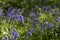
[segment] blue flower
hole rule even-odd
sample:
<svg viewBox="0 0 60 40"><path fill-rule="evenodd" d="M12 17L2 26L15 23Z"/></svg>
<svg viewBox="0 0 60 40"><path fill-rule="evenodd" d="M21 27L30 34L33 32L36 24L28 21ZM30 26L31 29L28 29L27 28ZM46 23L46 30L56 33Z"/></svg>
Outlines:
<svg viewBox="0 0 60 40"><path fill-rule="evenodd" d="M19 33L14 29L13 28L12 36L12 40L17 40L19 36Z"/></svg>
<svg viewBox="0 0 60 40"><path fill-rule="evenodd" d="M19 33L13 28L10 29L13 31L12 34L12 40L18 40L19 36Z"/></svg>
<svg viewBox="0 0 60 40"><path fill-rule="evenodd" d="M49 7L51 6L47 6L46 8L48 12L49 12L51 8Z"/></svg>
<svg viewBox="0 0 60 40"><path fill-rule="evenodd" d="M34 16L35 18L36 14L35 13L31 13L30 16Z"/></svg>
<svg viewBox="0 0 60 40"><path fill-rule="evenodd" d="M54 24L53 23L49 23L49 26L50 28L54 26Z"/></svg>
<svg viewBox="0 0 60 40"><path fill-rule="evenodd" d="M58 16L57 21L60 22L60 17L59 18Z"/></svg>
<svg viewBox="0 0 60 40"><path fill-rule="evenodd" d="M47 8L45 7L47 6L43 6L42 11L43 12L45 12Z"/></svg>
<svg viewBox="0 0 60 40"><path fill-rule="evenodd" d="M32 32L29 32L30 36L32 36Z"/></svg>
<svg viewBox="0 0 60 40"><path fill-rule="evenodd" d="M50 11L50 6L43 6L42 12L48 11L49 13Z"/></svg>
<svg viewBox="0 0 60 40"><path fill-rule="evenodd" d="M31 37L34 29L33 28L29 31L29 34Z"/></svg>
<svg viewBox="0 0 60 40"><path fill-rule="evenodd" d="M37 18L34 19L36 20L34 21L39 22L39 19Z"/></svg>
<svg viewBox="0 0 60 40"><path fill-rule="evenodd" d="M37 24L35 23L32 25L37 28L38 28Z"/></svg>
<svg viewBox="0 0 60 40"><path fill-rule="evenodd" d="M13 14L15 10L15 8L14 8L9 12Z"/></svg>
<svg viewBox="0 0 60 40"><path fill-rule="evenodd" d="M45 32L46 26L47 21L45 19L44 22L42 25L41 30L44 30Z"/></svg>
<svg viewBox="0 0 60 40"><path fill-rule="evenodd" d="M24 25L24 17L22 15L18 15L17 18L17 20L22 22Z"/></svg>
<svg viewBox="0 0 60 40"><path fill-rule="evenodd" d="M45 22L42 26L42 29L45 30L46 23Z"/></svg>
<svg viewBox="0 0 60 40"><path fill-rule="evenodd" d="M12 36L19 37L18 31L17 33L15 29L12 33Z"/></svg>
<svg viewBox="0 0 60 40"><path fill-rule="evenodd" d="M16 15L14 13L15 9L13 8L10 12L8 12L7 16L9 17L7 18L12 18Z"/></svg>

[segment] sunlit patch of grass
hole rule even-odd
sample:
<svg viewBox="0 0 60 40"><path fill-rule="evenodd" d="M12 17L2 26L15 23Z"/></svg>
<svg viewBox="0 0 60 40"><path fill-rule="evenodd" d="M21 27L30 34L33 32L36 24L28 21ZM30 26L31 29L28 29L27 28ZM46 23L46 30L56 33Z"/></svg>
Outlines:
<svg viewBox="0 0 60 40"><path fill-rule="evenodd" d="M43 21L43 20L48 18L46 14L40 14L41 16L39 18L42 23Z"/></svg>

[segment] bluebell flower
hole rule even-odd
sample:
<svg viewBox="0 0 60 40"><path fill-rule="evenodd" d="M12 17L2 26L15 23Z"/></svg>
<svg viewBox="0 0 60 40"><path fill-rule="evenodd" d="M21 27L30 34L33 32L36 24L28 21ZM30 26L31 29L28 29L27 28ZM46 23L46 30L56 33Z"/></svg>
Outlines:
<svg viewBox="0 0 60 40"><path fill-rule="evenodd" d="M43 6L42 11L43 12L45 12L47 8L45 7L47 6Z"/></svg>
<svg viewBox="0 0 60 40"><path fill-rule="evenodd" d="M19 37L19 35L17 31L15 30L12 32L12 36Z"/></svg>
<svg viewBox="0 0 60 40"><path fill-rule="evenodd" d="M50 8L51 10L50 6L47 6L47 11L50 12Z"/></svg>
<svg viewBox="0 0 60 40"><path fill-rule="evenodd" d="M7 14L10 19L12 15L9 13Z"/></svg>
<svg viewBox="0 0 60 40"><path fill-rule="evenodd" d="M10 13L14 13L15 9L14 7L10 12Z"/></svg>
<svg viewBox="0 0 60 40"><path fill-rule="evenodd" d="M9 17L7 18L12 18L16 15L14 13L15 9L13 8L10 12L8 12L7 16Z"/></svg>
<svg viewBox="0 0 60 40"><path fill-rule="evenodd" d="M35 13L31 13L30 16L34 16L35 18L36 14Z"/></svg>
<svg viewBox="0 0 60 40"><path fill-rule="evenodd" d="M49 7L51 6L43 6L42 12L48 11L49 13L51 8Z"/></svg>
<svg viewBox="0 0 60 40"><path fill-rule="evenodd" d="M24 17L22 15L18 15L17 18L17 20L22 22L24 25Z"/></svg>
<svg viewBox="0 0 60 40"><path fill-rule="evenodd" d="M46 30L46 25L47 21L45 19L44 22L42 25L41 30L45 30L44 31Z"/></svg>
<svg viewBox="0 0 60 40"><path fill-rule="evenodd" d="M53 23L49 23L49 26L50 28L54 26L54 24Z"/></svg>
<svg viewBox="0 0 60 40"><path fill-rule="evenodd" d="M14 15L10 13L6 14L8 15L7 18L9 19L14 18L15 15Z"/></svg>
<svg viewBox="0 0 60 40"><path fill-rule="evenodd" d="M42 26L42 29L45 30L46 23L45 22Z"/></svg>
<svg viewBox="0 0 60 40"><path fill-rule="evenodd" d="M29 31L29 34L31 37L34 29L33 28Z"/></svg>
<svg viewBox="0 0 60 40"><path fill-rule="evenodd" d="M19 33L14 29L13 28L12 36L12 40L17 40L19 36Z"/></svg>
<svg viewBox="0 0 60 40"><path fill-rule="evenodd" d="M35 22L34 25L33 23L34 27L38 28L38 26Z"/></svg>
<svg viewBox="0 0 60 40"><path fill-rule="evenodd" d="M34 21L39 22L39 19L37 18L34 19L36 20Z"/></svg>
<svg viewBox="0 0 60 40"><path fill-rule="evenodd" d="M32 36L32 32L29 32L30 36Z"/></svg>
<svg viewBox="0 0 60 40"><path fill-rule="evenodd" d="M59 18L58 16L57 21L60 22L60 17Z"/></svg>
<svg viewBox="0 0 60 40"><path fill-rule="evenodd" d="M22 16L18 15L17 18L18 20L22 21Z"/></svg>
<svg viewBox="0 0 60 40"><path fill-rule="evenodd" d="M16 17L15 16L14 19L17 23L18 21Z"/></svg>
<svg viewBox="0 0 60 40"><path fill-rule="evenodd" d="M22 15L22 11L20 11L19 10L18 15Z"/></svg>

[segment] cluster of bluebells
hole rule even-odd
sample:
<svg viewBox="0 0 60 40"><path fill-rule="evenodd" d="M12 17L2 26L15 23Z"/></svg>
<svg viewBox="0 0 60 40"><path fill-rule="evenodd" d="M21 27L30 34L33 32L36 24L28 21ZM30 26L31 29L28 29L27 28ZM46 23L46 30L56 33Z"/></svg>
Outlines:
<svg viewBox="0 0 60 40"><path fill-rule="evenodd" d="M39 30L43 30L46 31L46 24L48 23L47 20L44 19L44 23L41 25L41 29Z"/></svg>
<svg viewBox="0 0 60 40"><path fill-rule="evenodd" d="M21 21L24 25L24 15L23 17L21 10L20 12L20 8L18 9L12 7L10 10L10 7L7 11L7 13L2 12L2 18L6 17L6 19L11 20L12 19L16 21L16 22ZM6 15L5 16L5 14L6 14Z"/></svg>
<svg viewBox="0 0 60 40"><path fill-rule="evenodd" d="M11 7L13 8L9 9L8 9L6 14L6 16L4 12L2 12L2 18L6 17L9 21L10 20L12 19L17 22L20 21L24 24L25 20L24 21L24 16L22 14L22 9L19 8L19 9ZM34 28L39 28L37 24L38 22L40 25L39 16L37 15L40 15L34 12L33 11L30 15L31 18L32 16L31 20L30 20L33 25L32 26L34 27L31 29L30 30L28 33L31 37L32 36L34 31L36 30ZM49 21L44 19L44 21L41 25L41 30L44 30L45 32L46 28L47 23L49 24L47 25L51 28L54 27L54 23L52 22L47 22ZM19 36L19 33L17 31L13 29L12 36L12 40L18 40ZM43 6L42 10L40 11L44 12L47 11L48 12L52 12L51 7L49 6ZM10 36L3 38L3 40L10 40ZM60 17L57 17L57 19L56 19L59 23L60 21ZM56 8L56 6L52 6L55 8ZM5 4L5 2L2 3ZM36 7L37 9L37 6ZM56 12L56 11L55 10L55 12ZM48 15L49 15L49 14L48 13Z"/></svg>
<svg viewBox="0 0 60 40"><path fill-rule="evenodd" d="M35 31L36 32L37 31L33 28L31 29L30 30L28 33L31 37Z"/></svg>
<svg viewBox="0 0 60 40"><path fill-rule="evenodd" d="M12 35L12 40L18 40L19 36L19 33L15 30L13 30Z"/></svg>
<svg viewBox="0 0 60 40"><path fill-rule="evenodd" d="M49 12L52 12L57 14L58 12L59 14L59 10L55 9L58 8L54 5L53 7L49 6L42 6L42 12L47 12L45 11ZM52 10L53 9L55 10Z"/></svg>
<svg viewBox="0 0 60 40"><path fill-rule="evenodd" d="M38 28L37 24L39 21L39 17L37 15L39 14L37 14L33 12L29 15L32 16L31 22L32 22L34 27Z"/></svg>
<svg viewBox="0 0 60 40"><path fill-rule="evenodd" d="M43 6L42 8L42 12L48 11L49 13L51 10L50 6Z"/></svg>
<svg viewBox="0 0 60 40"><path fill-rule="evenodd" d="M60 22L60 18L59 16L56 20L59 22Z"/></svg>
<svg viewBox="0 0 60 40"><path fill-rule="evenodd" d="M14 40L18 40L19 36L19 33L14 29L12 29L13 32L9 35L2 38L2 40L12 40L10 39ZM11 35L12 35L12 36L11 37Z"/></svg>

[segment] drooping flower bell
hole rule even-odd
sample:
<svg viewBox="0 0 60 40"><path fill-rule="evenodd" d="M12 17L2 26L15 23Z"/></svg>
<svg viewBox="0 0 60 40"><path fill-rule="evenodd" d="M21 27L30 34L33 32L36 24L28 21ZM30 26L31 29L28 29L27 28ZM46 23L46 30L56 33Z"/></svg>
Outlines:
<svg viewBox="0 0 60 40"><path fill-rule="evenodd" d="M48 23L47 20L44 19L44 23L42 25L41 30L47 31L46 30L46 24Z"/></svg>
<svg viewBox="0 0 60 40"><path fill-rule="evenodd" d="M54 26L54 24L53 23L49 23L49 26L50 28Z"/></svg>
<svg viewBox="0 0 60 40"><path fill-rule="evenodd" d="M24 25L24 17L21 15L17 15L14 19L14 20L19 21L21 21Z"/></svg>
<svg viewBox="0 0 60 40"><path fill-rule="evenodd" d="M32 36L34 28L33 30L33 28L29 31L29 35Z"/></svg>
<svg viewBox="0 0 60 40"><path fill-rule="evenodd" d="M34 16L35 18L36 14L35 13L31 13L30 16Z"/></svg>
<svg viewBox="0 0 60 40"><path fill-rule="evenodd" d="M19 36L19 33L15 30L13 30L12 35L12 40L17 40Z"/></svg>
<svg viewBox="0 0 60 40"><path fill-rule="evenodd" d="M60 18L59 16L56 20L59 22L60 22Z"/></svg>
<svg viewBox="0 0 60 40"><path fill-rule="evenodd" d="M43 12L48 11L46 12L50 12L50 8L51 10L50 6L43 6L42 11Z"/></svg>
<svg viewBox="0 0 60 40"><path fill-rule="evenodd" d="M7 15L8 19L14 18L12 17L15 17L14 10L15 12L15 8L13 8L10 12L9 11Z"/></svg>

